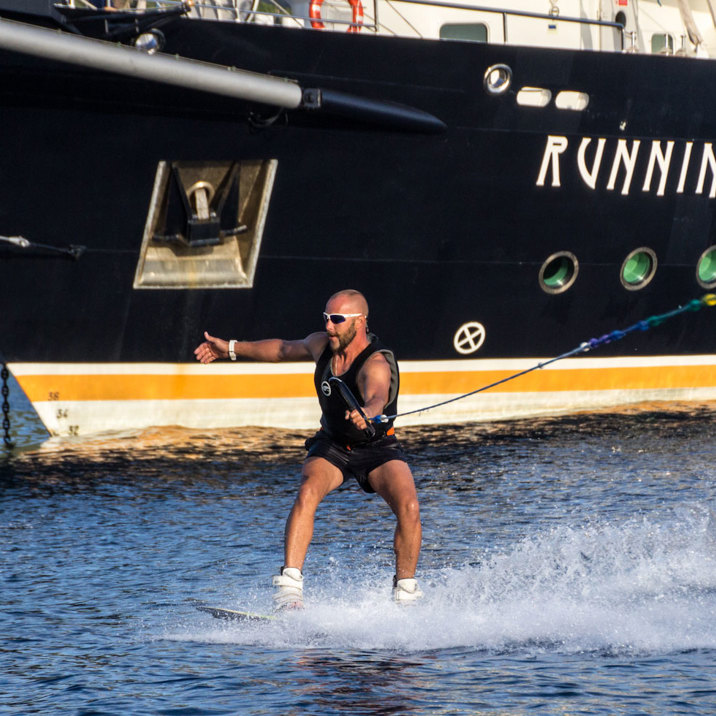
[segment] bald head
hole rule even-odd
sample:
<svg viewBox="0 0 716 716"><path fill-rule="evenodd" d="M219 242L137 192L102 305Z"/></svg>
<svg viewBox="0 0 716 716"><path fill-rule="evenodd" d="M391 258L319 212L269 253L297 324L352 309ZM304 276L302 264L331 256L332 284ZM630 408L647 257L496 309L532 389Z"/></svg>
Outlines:
<svg viewBox="0 0 716 716"><path fill-rule="evenodd" d="M328 310L329 305L331 308L331 312L354 313L360 313L368 317L369 309L367 301L362 293L353 289L346 289L333 294L329 299L326 305Z"/></svg>

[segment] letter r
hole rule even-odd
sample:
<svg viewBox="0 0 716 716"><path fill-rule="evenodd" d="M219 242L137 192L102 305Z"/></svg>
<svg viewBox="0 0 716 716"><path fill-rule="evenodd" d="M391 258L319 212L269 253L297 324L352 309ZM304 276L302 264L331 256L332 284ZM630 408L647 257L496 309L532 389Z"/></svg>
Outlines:
<svg viewBox="0 0 716 716"><path fill-rule="evenodd" d="M538 186L544 186L548 170L551 165L552 178L551 187L561 187L560 175L559 156L568 148L568 139L564 136L560 136L548 135L547 140L540 170L536 184Z"/></svg>

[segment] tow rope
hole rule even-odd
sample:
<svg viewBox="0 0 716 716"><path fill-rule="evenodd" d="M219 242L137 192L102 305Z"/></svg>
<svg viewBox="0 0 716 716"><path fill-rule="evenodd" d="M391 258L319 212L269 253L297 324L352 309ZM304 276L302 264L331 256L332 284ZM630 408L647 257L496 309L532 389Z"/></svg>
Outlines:
<svg viewBox="0 0 716 716"><path fill-rule="evenodd" d="M593 338L580 344L575 348L558 356L539 363L529 368L474 390L429 406L393 415L379 415L369 419L373 422L387 422L396 418L419 413L449 404L487 390L547 366L563 359L593 350L602 346L622 339L635 331L646 331L660 325L669 319L690 311L695 312L706 306L711 307L716 306L716 294L706 294L699 299L693 299L685 305L671 311L644 319L622 330L615 330L598 338Z"/></svg>

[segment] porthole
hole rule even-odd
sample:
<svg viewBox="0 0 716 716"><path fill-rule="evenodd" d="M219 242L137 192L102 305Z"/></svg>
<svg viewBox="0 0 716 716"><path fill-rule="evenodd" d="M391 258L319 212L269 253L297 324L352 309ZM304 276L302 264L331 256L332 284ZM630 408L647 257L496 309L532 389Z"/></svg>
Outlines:
<svg viewBox="0 0 716 716"><path fill-rule="evenodd" d="M512 71L509 66L502 64L497 64L489 67L484 74L483 85L488 94L497 95L505 93L510 88L512 77Z"/></svg>
<svg viewBox="0 0 716 716"><path fill-rule="evenodd" d="M150 55L152 55L163 50L166 42L164 34L159 30L153 29L149 31L141 33L134 39L133 43L136 48Z"/></svg>
<svg viewBox="0 0 716 716"><path fill-rule="evenodd" d="M656 273L657 263L657 258L655 252L648 248L642 247L633 251L627 256L622 265L620 276L622 284L627 290L638 290L645 287L652 279Z"/></svg>
<svg viewBox="0 0 716 716"><path fill-rule="evenodd" d="M716 287L716 245L705 250L699 259L697 266L697 280L702 287L710 289Z"/></svg>
<svg viewBox="0 0 716 716"><path fill-rule="evenodd" d="M577 277L579 266L576 256L570 252L562 251L551 255L543 264L540 270L539 277L540 287L546 292L552 294L556 294L564 292L572 286Z"/></svg>

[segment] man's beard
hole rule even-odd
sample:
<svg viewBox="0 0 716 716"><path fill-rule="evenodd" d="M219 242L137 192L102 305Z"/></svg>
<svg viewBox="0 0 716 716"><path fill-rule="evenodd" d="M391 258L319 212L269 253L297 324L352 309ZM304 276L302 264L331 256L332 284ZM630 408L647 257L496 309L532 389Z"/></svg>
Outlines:
<svg viewBox="0 0 716 716"><path fill-rule="evenodd" d="M337 348L332 349L334 354L343 351L352 341L355 337L357 333L355 322L348 328L345 333L339 334L332 336L338 340L339 344Z"/></svg>

